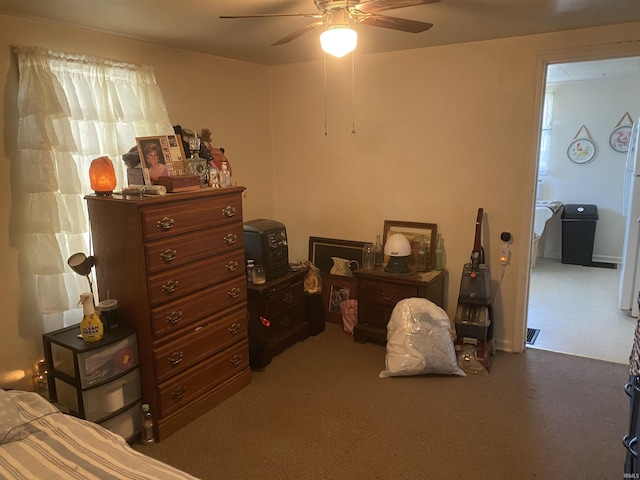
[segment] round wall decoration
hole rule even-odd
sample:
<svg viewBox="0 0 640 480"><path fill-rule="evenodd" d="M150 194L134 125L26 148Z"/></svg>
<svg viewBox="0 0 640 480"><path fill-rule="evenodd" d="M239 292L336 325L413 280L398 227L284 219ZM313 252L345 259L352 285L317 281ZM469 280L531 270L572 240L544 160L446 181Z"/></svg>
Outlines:
<svg viewBox="0 0 640 480"><path fill-rule="evenodd" d="M615 152L620 153L627 154L629 147L629 143L631 135L632 127L631 125L623 125L625 126L620 126L614 129L610 136L609 141L609 145Z"/></svg>
<svg viewBox="0 0 640 480"><path fill-rule="evenodd" d="M594 160L598 152L596 143L593 141L589 132L585 125L582 125L567 149L567 157L574 163L582 165L587 164ZM586 135L581 137L580 134L584 129Z"/></svg>
<svg viewBox="0 0 640 480"><path fill-rule="evenodd" d="M590 163L597 156L597 147L594 141L588 138L579 138L572 141L568 148L567 153L569 159L573 162L581 165Z"/></svg>
<svg viewBox="0 0 640 480"><path fill-rule="evenodd" d="M616 152L625 154L628 152L630 139L633 126L633 121L629 113L627 111L620 120L612 132L609 138L609 146Z"/></svg>

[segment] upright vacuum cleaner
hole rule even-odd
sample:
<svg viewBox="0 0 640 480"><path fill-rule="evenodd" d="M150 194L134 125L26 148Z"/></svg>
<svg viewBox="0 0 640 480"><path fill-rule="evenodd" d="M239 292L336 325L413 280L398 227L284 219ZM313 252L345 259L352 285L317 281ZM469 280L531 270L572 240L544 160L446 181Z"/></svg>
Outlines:
<svg viewBox="0 0 640 480"><path fill-rule="evenodd" d="M481 233L483 217L483 209L479 207L476 222L474 244L469 263L464 264L456 313L454 321L456 332L456 343L459 349L466 346L469 350L473 350L478 361L485 369L489 369L489 356L494 353L493 343L491 280L488 266L485 262L484 250L481 244Z"/></svg>

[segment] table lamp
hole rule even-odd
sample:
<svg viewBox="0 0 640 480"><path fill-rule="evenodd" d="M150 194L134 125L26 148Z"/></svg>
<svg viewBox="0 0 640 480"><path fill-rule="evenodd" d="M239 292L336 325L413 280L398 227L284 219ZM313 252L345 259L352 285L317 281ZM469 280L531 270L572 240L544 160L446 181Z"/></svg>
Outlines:
<svg viewBox="0 0 640 480"><path fill-rule="evenodd" d="M94 159L91 163L89 172L91 188L98 196L110 196L113 192L116 186L116 176L113 164L109 157L104 156Z"/></svg>
<svg viewBox="0 0 640 480"><path fill-rule="evenodd" d="M407 238L403 234L397 233L390 236L387 240L384 247L384 254L390 257L384 269L385 272L395 274L403 274L411 272L406 260L411 254L411 246Z"/></svg>

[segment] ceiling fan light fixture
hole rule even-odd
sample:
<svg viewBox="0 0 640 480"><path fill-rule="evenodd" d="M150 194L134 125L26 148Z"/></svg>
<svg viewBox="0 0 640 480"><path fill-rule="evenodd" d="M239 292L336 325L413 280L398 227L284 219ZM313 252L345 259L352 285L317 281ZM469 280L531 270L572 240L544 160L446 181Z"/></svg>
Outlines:
<svg viewBox="0 0 640 480"><path fill-rule="evenodd" d="M321 48L327 53L335 57L340 58L356 49L357 43L357 32L348 25L330 25L320 36Z"/></svg>

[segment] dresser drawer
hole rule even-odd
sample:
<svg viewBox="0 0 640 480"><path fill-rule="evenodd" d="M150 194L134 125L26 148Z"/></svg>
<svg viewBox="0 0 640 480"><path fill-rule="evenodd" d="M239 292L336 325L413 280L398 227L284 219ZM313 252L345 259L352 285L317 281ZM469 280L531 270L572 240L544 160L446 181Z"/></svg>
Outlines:
<svg viewBox="0 0 640 480"><path fill-rule="evenodd" d="M154 359L157 382L161 382L185 370L208 357L213 353L234 343L247 336L247 316L245 308L232 312L227 311L220 315L202 323L197 324L188 330L178 339L164 346L154 349Z"/></svg>
<svg viewBox="0 0 640 480"><path fill-rule="evenodd" d="M177 198L170 204L165 204L154 207L150 207L142 209L143 239L146 242L201 229L205 229L232 222L242 223L242 198L238 195L220 196L188 199L183 201Z"/></svg>
<svg viewBox="0 0 640 480"><path fill-rule="evenodd" d="M214 388L218 385L249 367L248 341L246 339L240 342L184 372L172 378L159 386L160 416L164 416L184 406L188 407L189 403L198 399L200 395Z"/></svg>
<svg viewBox="0 0 640 480"><path fill-rule="evenodd" d="M298 302L296 305L274 316L264 317L259 320L260 322L259 329L265 340L269 340L301 323L305 319L304 304Z"/></svg>
<svg viewBox="0 0 640 480"><path fill-rule="evenodd" d="M155 306L167 301L186 295L207 287L216 282L240 276L246 282L244 271L244 250L237 250L218 256L210 257L206 259L153 275L149 277L149 294L151 306Z"/></svg>
<svg viewBox="0 0 640 480"><path fill-rule="evenodd" d="M358 324L373 326L386 329L388 321L390 320L392 312L395 306L366 303L359 301L358 306Z"/></svg>
<svg viewBox="0 0 640 480"><path fill-rule="evenodd" d="M152 330L155 338L179 331L192 324L215 314L225 309L241 305L244 307L247 297L247 288L246 277L242 275L223 283L212 286L204 290L155 308L151 312Z"/></svg>
<svg viewBox="0 0 640 480"><path fill-rule="evenodd" d="M173 236L145 245L145 252L148 273L153 273L186 264L192 261L223 253L243 246L243 223L234 223L228 225L224 225L207 230L192 232L179 237Z"/></svg>
<svg viewBox="0 0 640 480"><path fill-rule="evenodd" d="M359 302L371 302L383 305L389 305L393 307L401 299L419 296L418 287L410 285L401 285L390 283L376 282L367 280L363 280L359 285L358 292L359 298Z"/></svg>
<svg viewBox="0 0 640 480"><path fill-rule="evenodd" d="M285 310L295 305L302 304L304 303L304 291L303 282L297 282L288 286L266 294L264 298L265 305L263 311L264 316L269 317L275 317Z"/></svg>

